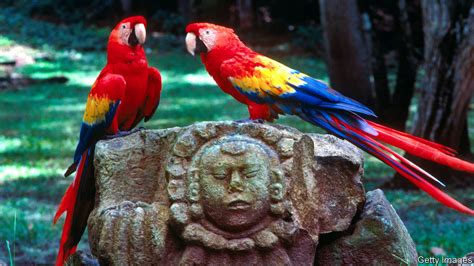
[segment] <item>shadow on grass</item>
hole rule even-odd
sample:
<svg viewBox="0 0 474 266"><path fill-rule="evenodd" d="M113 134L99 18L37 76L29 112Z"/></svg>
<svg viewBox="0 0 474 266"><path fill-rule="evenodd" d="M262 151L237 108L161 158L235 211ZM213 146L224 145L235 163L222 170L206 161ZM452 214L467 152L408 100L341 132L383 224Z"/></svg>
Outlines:
<svg viewBox="0 0 474 266"><path fill-rule="evenodd" d="M65 187L71 183L73 177L65 178L61 176L39 176L37 177L23 178L4 181L0 188L0 200L12 200L16 198L29 198L34 199L38 203L51 204L56 205L60 200L65 190ZM44 190L46 186L47 191Z"/></svg>

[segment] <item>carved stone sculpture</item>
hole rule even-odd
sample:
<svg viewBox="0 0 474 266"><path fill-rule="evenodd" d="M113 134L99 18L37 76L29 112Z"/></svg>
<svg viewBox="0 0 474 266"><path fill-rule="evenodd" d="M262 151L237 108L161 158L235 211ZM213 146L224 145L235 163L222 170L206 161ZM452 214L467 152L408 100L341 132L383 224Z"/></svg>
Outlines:
<svg viewBox="0 0 474 266"><path fill-rule="evenodd" d="M127 265L313 265L320 237L324 234L348 230L357 212L363 211L365 194L361 181L363 171L361 153L349 143L328 135L304 134L291 128L265 124L222 122L203 122L186 127L152 131L142 131L123 138L99 142L96 149L96 174L97 200L95 208L89 219L89 240L92 252L102 264Z"/></svg>
<svg viewBox="0 0 474 266"><path fill-rule="evenodd" d="M168 191L171 202L171 226L180 233L180 238L189 244L184 250L179 264L228 264L245 262L251 265L290 264L298 264L310 262L314 256L314 244L306 232L300 231L295 221L291 219L287 204L284 199L285 178L276 152L259 140L242 135L232 135L215 139L203 145L184 166L188 170L184 176L169 180Z"/></svg>

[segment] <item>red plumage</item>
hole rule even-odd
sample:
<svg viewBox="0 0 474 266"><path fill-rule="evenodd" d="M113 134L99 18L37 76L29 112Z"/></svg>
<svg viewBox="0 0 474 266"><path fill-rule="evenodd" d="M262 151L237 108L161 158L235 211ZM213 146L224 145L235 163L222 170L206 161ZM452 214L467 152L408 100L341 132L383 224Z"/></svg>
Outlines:
<svg viewBox="0 0 474 266"><path fill-rule="evenodd" d="M397 147L404 150L409 153L424 159L430 160L437 163L442 164L454 169L461 171L474 173L474 164L455 157L453 156L456 154L454 150L448 147L417 137L380 125L370 121L367 122L380 134L376 137L379 140Z"/></svg>
<svg viewBox="0 0 474 266"><path fill-rule="evenodd" d="M77 169L76 176L73 182L67 189L60 203L57 211L54 217L53 222L55 224L64 212L68 212L73 213L77 196L79 184L80 184L80 178L83 172L84 165L87 160L83 159L80 163ZM76 249L75 245L70 248L63 248L67 241L68 241L72 223L72 215L67 215L63 227L60 244L60 248L57 256L56 265L62 265L69 256L74 253ZM87 151L82 155L84 159L87 155Z"/></svg>
<svg viewBox="0 0 474 266"><path fill-rule="evenodd" d="M87 219L94 206L95 188L93 161L94 150L96 142L108 134L115 134L133 129L142 119L149 120L154 113L159 103L161 91L161 77L158 70L148 66L143 46L146 35L145 29L147 21L142 17L138 16L124 19L113 29L110 35L107 48L107 64L99 75L89 94L80 133L80 138L76 150L73 163L68 169L65 175L67 176L77 170L74 181L67 189L60 203L54 218L54 224L63 213L67 213L62 233L56 265L63 265L66 259L74 252L87 224Z"/></svg>
<svg viewBox="0 0 474 266"><path fill-rule="evenodd" d="M210 56L205 53L201 53L201 59L206 69L211 75L222 90L233 97L238 101L246 105L248 109L249 115L251 120L262 119L268 121L272 121L278 117L278 115L272 108L265 104L259 104L249 99L240 93L229 81L227 76L223 75L220 68L222 61L233 56L234 53L244 53L247 55L251 56L251 50L245 46L235 46L233 50L222 49L214 53ZM217 43L233 43L233 30L206 23L197 23L187 25L186 32L199 32L199 29L203 27L212 27L220 30L222 34ZM243 72L247 69L257 66L253 65L252 61L247 61L245 68L236 68L235 72Z"/></svg>

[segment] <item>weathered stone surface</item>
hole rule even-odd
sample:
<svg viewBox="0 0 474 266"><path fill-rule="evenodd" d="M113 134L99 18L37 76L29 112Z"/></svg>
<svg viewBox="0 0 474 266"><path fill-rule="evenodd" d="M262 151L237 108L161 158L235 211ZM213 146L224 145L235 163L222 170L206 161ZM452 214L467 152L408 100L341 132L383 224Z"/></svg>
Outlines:
<svg viewBox="0 0 474 266"><path fill-rule="evenodd" d="M320 233L341 232L347 230L356 214L364 206L365 194L361 181L363 161L360 152L349 143L328 135L304 134L292 128L278 125L251 123L219 122L201 122L187 127L162 130L143 131L121 138L98 142L96 149L96 184L97 190L96 205L89 219L89 239L92 252L103 264L126 265L175 265L202 264L210 265L277 264L312 265Z"/></svg>
<svg viewBox="0 0 474 266"><path fill-rule="evenodd" d="M355 147L330 135L321 135L312 134L303 136L294 144L294 151L296 155L293 159L289 190L289 195L293 204L297 218L308 230L315 240L320 233L339 231L347 229L358 209L362 207L365 200L365 194L361 179L363 172L362 156ZM319 219L318 223L313 223L314 219Z"/></svg>
<svg viewBox="0 0 474 266"><path fill-rule="evenodd" d="M321 265L417 265L417 254L415 246L405 227L393 208L387 200L381 190L378 189L367 193L367 201L358 221L355 224L353 229L343 233L343 236L338 238L334 235L320 238L322 240L318 248L316 258L316 264Z"/></svg>

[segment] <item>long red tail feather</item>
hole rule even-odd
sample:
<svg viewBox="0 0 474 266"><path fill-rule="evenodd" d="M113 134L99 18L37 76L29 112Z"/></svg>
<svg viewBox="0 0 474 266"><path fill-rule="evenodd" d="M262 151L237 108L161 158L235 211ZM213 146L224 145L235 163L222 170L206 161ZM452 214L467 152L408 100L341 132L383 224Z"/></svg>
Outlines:
<svg viewBox="0 0 474 266"><path fill-rule="evenodd" d="M404 138L408 138L406 133L395 136L388 135L388 132L399 132L394 130L387 130L380 126L372 122L369 123L381 134L374 136L364 131L354 127L335 117L331 116L333 120L335 128L350 136L349 140L373 155L391 167L411 182L441 203L448 207L469 215L474 215L474 211L456 200L433 185L424 179L428 178L438 180L413 163L382 144L378 140L397 146L391 143L403 142ZM435 150L444 155L449 156L443 150L449 151L449 148L445 149L444 146L437 144L429 147L430 142L425 140L418 142L413 142L409 145L401 146L413 152L421 153L423 159L426 154L421 152L422 149L429 149L431 151ZM471 163L465 162L468 166ZM398 141L393 141L394 137ZM458 159L450 156L451 158Z"/></svg>
<svg viewBox="0 0 474 266"><path fill-rule="evenodd" d="M454 150L448 147L413 136L406 133L385 127L370 121L366 121L380 134L374 137L378 140L402 149L411 154L424 159L430 160L439 164L445 165L456 170L474 173L474 164L460 159L453 156L456 152Z"/></svg>
<svg viewBox="0 0 474 266"><path fill-rule="evenodd" d="M76 204L76 199L78 194L79 186L84 168L84 166L87 160L88 149L83 154L79 165L77 169L75 179L67 189L59 205L56 213L54 217L53 223L55 224L64 212L66 212L66 218L63 227L62 235L61 236L60 245L56 261L56 266L62 266L66 260L69 256L75 252L76 246L68 248L66 244L68 240L70 234L72 223L72 217L74 212L74 208Z"/></svg>

